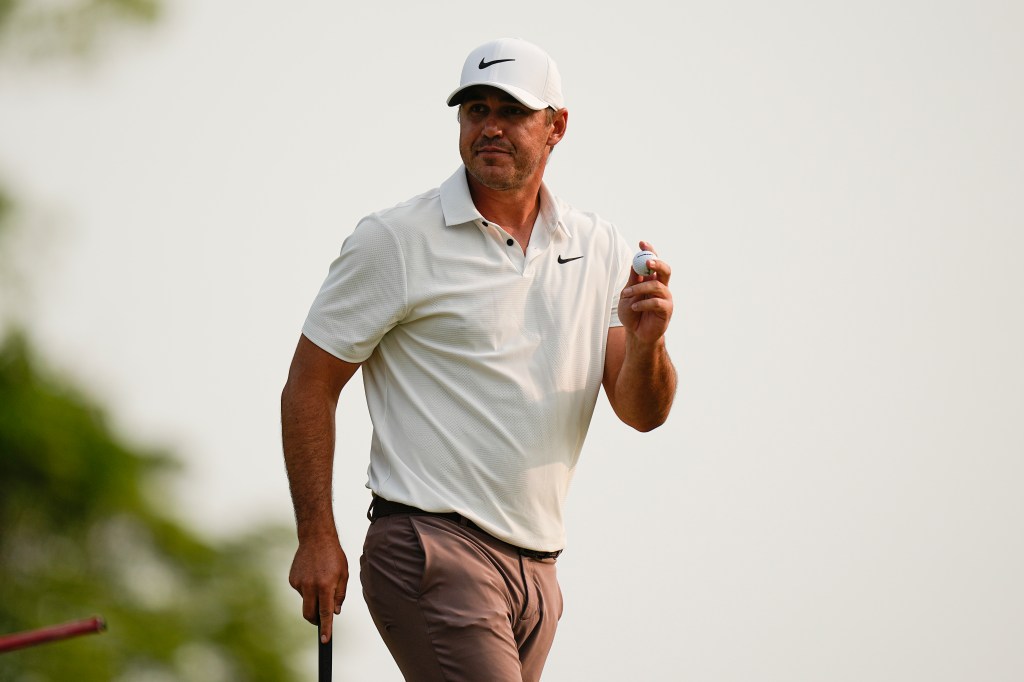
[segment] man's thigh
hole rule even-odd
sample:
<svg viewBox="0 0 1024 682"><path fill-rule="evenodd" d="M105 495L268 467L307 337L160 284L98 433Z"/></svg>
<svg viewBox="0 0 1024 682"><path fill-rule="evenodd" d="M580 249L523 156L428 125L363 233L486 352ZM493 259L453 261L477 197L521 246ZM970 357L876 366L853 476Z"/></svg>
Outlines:
<svg viewBox="0 0 1024 682"><path fill-rule="evenodd" d="M497 682L521 682L525 679L538 679L552 641L561 605L547 613L537 611L538 594L523 582L522 560L512 548L484 535L436 517L397 515L377 519L368 532L361 562L361 580L367 605L381 635L407 680L418 682L478 682L482 679ZM521 652L516 640L523 641L523 628L531 629L530 645ZM529 657L524 678L523 655Z"/></svg>

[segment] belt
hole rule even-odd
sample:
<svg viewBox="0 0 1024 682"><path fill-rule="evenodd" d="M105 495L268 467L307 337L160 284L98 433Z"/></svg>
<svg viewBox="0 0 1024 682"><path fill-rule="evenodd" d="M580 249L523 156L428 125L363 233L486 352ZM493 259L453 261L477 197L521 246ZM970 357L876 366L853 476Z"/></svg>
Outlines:
<svg viewBox="0 0 1024 682"><path fill-rule="evenodd" d="M374 494L366 516L372 522L382 517L398 514L423 515L447 519L459 525L486 533L483 529L469 519L455 512L430 512L408 505L391 501ZM561 554L562 550L547 552L528 549L505 543L514 549L522 556L537 559L543 559L556 558Z"/></svg>

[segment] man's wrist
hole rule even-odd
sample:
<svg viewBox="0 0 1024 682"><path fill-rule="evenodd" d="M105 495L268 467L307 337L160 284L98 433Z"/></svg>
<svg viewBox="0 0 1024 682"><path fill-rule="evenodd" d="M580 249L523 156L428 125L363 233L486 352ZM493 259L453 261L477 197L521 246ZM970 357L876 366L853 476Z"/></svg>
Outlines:
<svg viewBox="0 0 1024 682"><path fill-rule="evenodd" d="M300 544L310 542L316 543L324 540L331 541L338 541L338 535L337 530L332 518L330 521L322 521L301 523L297 525L297 536Z"/></svg>
<svg viewBox="0 0 1024 682"><path fill-rule="evenodd" d="M633 359L640 360L647 358L653 360L666 352L665 337L661 336L652 341L645 341L634 335L627 333L625 346L626 356Z"/></svg>

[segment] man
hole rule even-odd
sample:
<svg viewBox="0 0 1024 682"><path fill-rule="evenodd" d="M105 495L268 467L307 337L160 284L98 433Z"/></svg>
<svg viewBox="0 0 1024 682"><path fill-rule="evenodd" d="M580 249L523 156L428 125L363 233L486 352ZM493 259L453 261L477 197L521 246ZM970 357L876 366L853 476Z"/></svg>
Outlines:
<svg viewBox="0 0 1024 682"><path fill-rule="evenodd" d="M438 188L362 220L344 244L306 320L282 397L283 444L300 539L289 581L302 596L304 618L321 626L323 642L331 636L332 620L346 597L348 566L335 529L331 497L336 405L340 391L361 366L373 431L367 487L372 490L371 521L360 562L363 593L378 630L407 680L525 681L539 679L562 607L554 565L564 541L563 501L602 385L618 418L642 432L664 423L674 398L676 376L663 340L673 310L668 263L651 258L652 275L638 276L631 268L632 251L613 226L554 197L541 181L549 155L565 134L568 120L556 65L542 49L519 39L504 39L480 45L466 60L460 84L447 101L458 108L462 167Z"/></svg>

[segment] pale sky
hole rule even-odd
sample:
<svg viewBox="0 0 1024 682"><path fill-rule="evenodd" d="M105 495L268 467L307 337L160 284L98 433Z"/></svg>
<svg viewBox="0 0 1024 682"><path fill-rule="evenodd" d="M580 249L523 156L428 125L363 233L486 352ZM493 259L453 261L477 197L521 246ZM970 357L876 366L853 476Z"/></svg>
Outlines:
<svg viewBox="0 0 1024 682"><path fill-rule="evenodd" d="M266 520L290 523L291 513L280 450L278 399L302 321L334 255L360 217L437 185L458 166L456 116L444 105L469 50L488 39L514 35L545 46L561 67L570 117L568 133L546 176L552 191L615 222L630 241L649 240L672 266L676 312L667 342L680 371L679 395L669 423L651 434L637 434L617 422L602 397L569 499L569 544L558 566L566 607L544 680L763 682L1007 681L1024 679L1024 352L1024 5L1008 1L629 3L368 3L174 2L156 29L115 38L91 66L0 69L0 177L19 199L26 230L16 243L32 296L22 313L48 357L108 406L115 424L138 443L168 448L185 460L178 512L211 534L235 531ZM335 680L401 680L361 603L357 570L368 494L363 487L370 434L361 386L355 381L341 396L335 515L354 570L335 645Z"/></svg>

